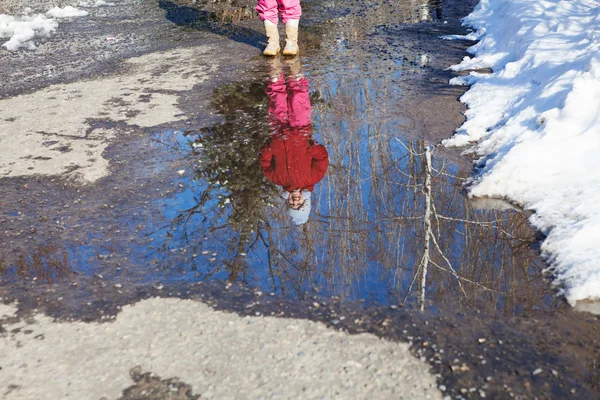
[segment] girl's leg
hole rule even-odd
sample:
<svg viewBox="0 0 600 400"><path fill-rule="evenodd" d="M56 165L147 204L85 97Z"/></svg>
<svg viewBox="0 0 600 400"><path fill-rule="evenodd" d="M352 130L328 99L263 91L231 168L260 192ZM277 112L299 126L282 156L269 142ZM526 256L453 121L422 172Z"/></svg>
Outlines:
<svg viewBox="0 0 600 400"><path fill-rule="evenodd" d="M298 40L298 32L299 20L302 13L300 2L300 0L278 0L279 4L279 11L282 17L282 19L286 27L286 45L283 52L284 55L297 55L299 50L297 42Z"/></svg>
<svg viewBox="0 0 600 400"><path fill-rule="evenodd" d="M282 20L284 24L287 24L289 20L299 20L302 14L301 6L300 4L300 0L278 0L279 5L278 6L279 11L281 15Z"/></svg>
<svg viewBox="0 0 600 400"><path fill-rule="evenodd" d="M262 54L269 56L275 56L280 50L279 34L277 27L278 19L277 0L258 0L258 4L255 8L264 24L266 36L267 35L268 43Z"/></svg>
<svg viewBox="0 0 600 400"><path fill-rule="evenodd" d="M258 3L255 9L258 13L261 20L263 21L267 20L271 22L276 25L278 24L278 0L258 0Z"/></svg>

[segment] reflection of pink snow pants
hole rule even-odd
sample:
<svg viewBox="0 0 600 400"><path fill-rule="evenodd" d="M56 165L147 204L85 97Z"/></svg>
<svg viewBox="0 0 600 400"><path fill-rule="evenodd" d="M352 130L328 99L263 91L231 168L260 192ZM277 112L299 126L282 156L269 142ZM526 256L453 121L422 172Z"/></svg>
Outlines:
<svg viewBox="0 0 600 400"><path fill-rule="evenodd" d="M281 74L278 80L274 82L269 82L266 92L269 98L268 105L269 113L271 117L281 124L289 124L290 127L302 127L310 124L311 108L308 90L308 81L305 77L298 80L290 79L286 82L283 74Z"/></svg>
<svg viewBox="0 0 600 400"><path fill-rule="evenodd" d="M302 13L301 11L300 0L258 0L258 4L255 8L262 20L268 20L276 24L278 23L278 10L281 15L282 20L284 24L291 19L299 19Z"/></svg>

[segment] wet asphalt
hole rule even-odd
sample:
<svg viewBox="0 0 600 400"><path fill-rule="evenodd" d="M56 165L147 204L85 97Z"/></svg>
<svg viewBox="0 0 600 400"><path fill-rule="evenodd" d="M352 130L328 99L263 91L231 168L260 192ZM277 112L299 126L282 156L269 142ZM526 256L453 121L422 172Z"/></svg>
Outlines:
<svg viewBox="0 0 600 400"><path fill-rule="evenodd" d="M445 290L432 289L426 313L418 310L416 298L371 295L390 288L378 284L355 294L323 289L328 286L310 281L297 294L277 290L257 279L232 279L231 271L215 280L200 278L188 269L187 258L172 257L149 268L128 266L132 261L142 266L152 260L127 255L138 236L129 236L142 221L134 215L149 203L186 191L193 181L173 178L172 170L188 169L197 152L181 156L190 136L228 120L237 121L236 110L219 113L214 93L232 83L235 91L252 91L253 84L260 86L273 67L259 55L263 39L258 22L253 19L232 23L216 22L214 15L186 2L130 2L117 13L105 15L93 23L75 20L65 23L37 54L0 52L2 86L0 99L32 92L45 86L119 73L123 58L200 43L219 47L212 60L197 61L218 63L219 69L211 79L193 88L180 104L189 117L185 122L116 139L104 155L119 167L94 187L81 187L58 177L0 178L2 212L0 216L2 276L0 295L3 302L18 300L21 318L36 309L62 320L109 321L123 306L152 296L192 298L219 309L246 315L267 315L311 319L350 333L369 332L390 340L410 342L413 353L431 364L441 386L451 398L596 398L600 392L598 318L590 314L572 312L551 286L542 261L534 257L541 237L532 231L522 232L527 269L534 277L534 288L511 290L512 295L495 297L488 291L470 293L469 300L450 301L460 297L456 284ZM425 20L419 6L383 2L366 6L360 2L306 2L302 62L314 88L313 103L321 116L328 113L318 108L319 97L327 97L332 74L338 73L342 81L365 75L384 75L380 70L402 59L403 73L376 87L379 95L376 112L367 117L392 121L397 113L410 117L410 127L401 127L406 138L437 144L461 124L463 108L457 100L463 90L446 85L452 74L443 69L462 58L468 43L440 42L438 35L460 32L459 20L473 6L464 2L430 2ZM439 149L441 163L450 162L470 174L471 160L454 151ZM78 268L55 268L64 257ZM73 248L94 248L80 257ZM43 270L31 268L35 259L42 260ZM526 217L519 214L512 217L520 227ZM97 251L99 241L108 242L101 252ZM505 281L495 287L508 292ZM448 282L439 277L439 286L448 287ZM393 84L403 88L402 94L395 93ZM91 226L83 232L72 227ZM118 38L109 44L107 36Z"/></svg>

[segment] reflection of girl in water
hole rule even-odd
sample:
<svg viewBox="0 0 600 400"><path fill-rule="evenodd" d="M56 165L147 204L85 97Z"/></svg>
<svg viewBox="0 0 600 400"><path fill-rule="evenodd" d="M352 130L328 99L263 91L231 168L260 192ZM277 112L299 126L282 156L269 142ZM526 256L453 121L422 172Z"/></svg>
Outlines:
<svg viewBox="0 0 600 400"><path fill-rule="evenodd" d="M311 111L308 90L308 80L298 74L290 75L287 80L282 72L278 77L270 81L266 90L268 97L268 108L274 132L260 152L260 163L262 171L269 180L282 188L282 196L287 200L288 212L294 223L298 225L307 222L310 213L311 205L310 197L316 183L323 179L328 166L328 153L324 146L315 143L312 137L312 126L310 120Z"/></svg>

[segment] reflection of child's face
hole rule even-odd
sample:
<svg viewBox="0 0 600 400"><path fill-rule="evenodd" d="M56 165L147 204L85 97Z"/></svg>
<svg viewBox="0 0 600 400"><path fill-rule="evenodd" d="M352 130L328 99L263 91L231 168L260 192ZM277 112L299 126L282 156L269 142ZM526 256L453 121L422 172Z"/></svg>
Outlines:
<svg viewBox="0 0 600 400"><path fill-rule="evenodd" d="M296 210L300 208L304 202L303 194L299 191L293 191L295 192L290 193L287 200L289 205L292 209Z"/></svg>

